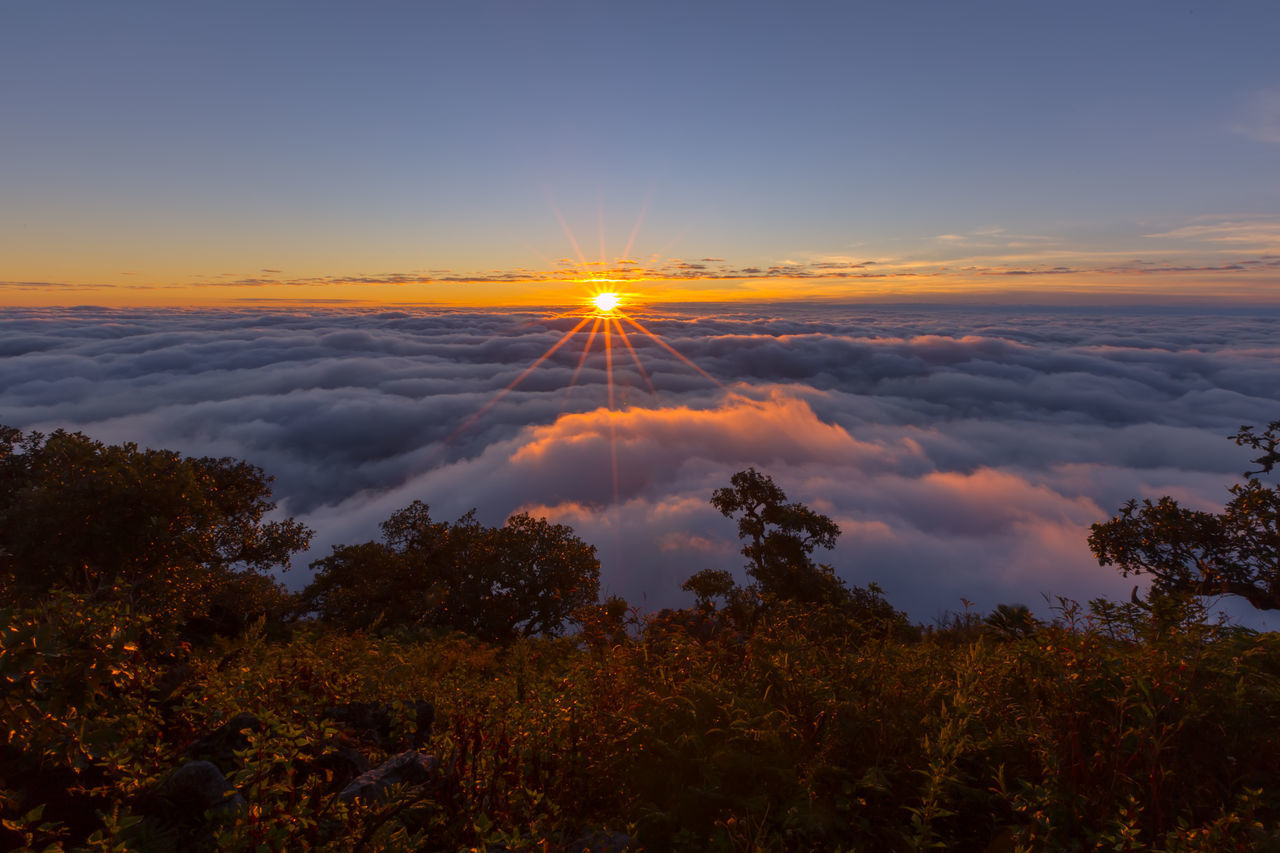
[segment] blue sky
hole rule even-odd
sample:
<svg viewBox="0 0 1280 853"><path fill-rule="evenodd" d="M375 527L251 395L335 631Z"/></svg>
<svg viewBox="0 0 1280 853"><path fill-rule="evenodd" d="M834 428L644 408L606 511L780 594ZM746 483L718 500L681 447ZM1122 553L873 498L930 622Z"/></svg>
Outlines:
<svg viewBox="0 0 1280 853"><path fill-rule="evenodd" d="M8 117L0 151L0 281L176 291L220 280L219 298L233 298L242 283L408 275L428 283L451 274L526 271L532 281L567 258L605 261L629 257L654 270L663 262L721 258L733 268L866 260L904 270L923 263L988 268L1085 262L1083 288L1116 263L1211 266L1280 253L1280 68L1274 44L1280 12L1275 3L408 3L5 3L0 9L0 112ZM39 302L29 287L0 290L0 300ZM1264 299L1275 283L1270 271L1245 287ZM483 281L452 293L489 301ZM1213 291L1212 275L1192 287Z"/></svg>

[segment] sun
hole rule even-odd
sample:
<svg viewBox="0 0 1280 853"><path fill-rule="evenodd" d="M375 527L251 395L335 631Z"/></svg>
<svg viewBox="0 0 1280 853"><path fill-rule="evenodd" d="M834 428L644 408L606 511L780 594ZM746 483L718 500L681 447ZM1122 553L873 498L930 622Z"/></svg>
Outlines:
<svg viewBox="0 0 1280 853"><path fill-rule="evenodd" d="M591 300L595 307L602 313L609 313L617 309L621 302L621 298L619 294L612 292L603 292L594 295Z"/></svg>
<svg viewBox="0 0 1280 853"><path fill-rule="evenodd" d="M632 336L636 335L664 350L694 371L732 395L738 396L717 379L677 350L623 309L624 304L630 307L643 302L636 292L599 291L589 293L584 301L589 309L553 315L553 321L571 317L578 320L508 384L499 390L482 406L441 441L442 448L488 412L538 368L580 333L586 334L586 339L565 390L566 400L593 350L593 343L600 340L604 358L604 373L608 399L608 411L616 412L614 366L624 350L634 363L636 371L656 399L658 390L632 342ZM619 503L619 476L614 418L609 418L611 460L615 506ZM611 283L624 281L612 278ZM615 358L615 348L620 352Z"/></svg>

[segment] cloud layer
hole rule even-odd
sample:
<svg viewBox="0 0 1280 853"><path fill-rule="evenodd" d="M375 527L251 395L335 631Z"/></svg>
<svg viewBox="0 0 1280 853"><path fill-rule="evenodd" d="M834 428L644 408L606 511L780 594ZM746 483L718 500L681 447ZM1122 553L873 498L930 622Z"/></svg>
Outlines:
<svg viewBox="0 0 1280 853"><path fill-rule="evenodd" d="M102 440L246 458L274 475L281 508L318 529L314 558L336 543L373 539L378 521L417 498L444 519L475 507L489 524L523 508L569 524L601 551L604 587L650 609L685 602L678 583L701 567L739 568L733 522L719 516L706 499L735 472L751 465L772 475L790 495L836 518L845 533L827 560L852 583L880 582L915 618L927 619L967 598L984 608L1006 600L1042 606L1041 593L1087 597L1124 594L1132 583L1095 564L1085 545L1088 528L1132 496L1170 494L1194 506L1219 506L1246 456L1223 438L1241 424L1263 424L1280 416L1280 312L1199 314L1170 310L1041 310L819 306L753 308L737 306L646 314L640 321L705 375L635 328L624 343L613 334L613 408L609 408L609 368L599 334L584 359L585 329L509 388L578 321L575 317L452 311L248 310L227 311L9 310L0 317L0 422L26 428L76 428ZM289 582L300 586L308 572L300 563Z"/></svg>

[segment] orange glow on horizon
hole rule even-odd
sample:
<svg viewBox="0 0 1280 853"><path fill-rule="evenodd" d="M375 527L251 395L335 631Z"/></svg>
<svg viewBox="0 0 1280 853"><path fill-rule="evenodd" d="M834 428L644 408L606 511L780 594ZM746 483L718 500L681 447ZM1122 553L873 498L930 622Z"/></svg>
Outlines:
<svg viewBox="0 0 1280 853"><path fill-rule="evenodd" d="M69 306L218 308L243 306L291 308L434 307L580 309L584 305L601 316L621 316L618 307L607 313L590 301L596 288L619 294L621 307L632 308L641 300L644 304L830 301L869 303L915 302L1066 305L1125 304L1207 304L1276 305L1280 302L1269 268L1258 266L1229 278L1224 274L1126 275L1091 272L1056 276L1027 274L1012 288L1006 278L963 271L919 272L905 271L862 279L815 276L794 278L783 275L737 279L655 274L606 277L541 273L510 279L440 280L429 277L371 282L323 277L246 284L236 280L183 283L171 279L120 284L0 280L0 307L44 307ZM643 298L630 290L643 288Z"/></svg>

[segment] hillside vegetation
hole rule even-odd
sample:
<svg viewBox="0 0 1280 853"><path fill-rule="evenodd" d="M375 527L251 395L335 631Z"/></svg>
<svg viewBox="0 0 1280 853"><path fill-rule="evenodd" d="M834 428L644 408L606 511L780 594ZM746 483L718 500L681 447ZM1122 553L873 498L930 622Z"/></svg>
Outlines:
<svg viewBox="0 0 1280 853"><path fill-rule="evenodd" d="M739 527L748 584L723 571L703 571L686 581L693 607L641 616L619 598L598 602L595 551L565 527L518 515L499 528L436 520L417 502L384 523L381 541L333 549L303 593L290 595L268 573L306 545L310 532L294 521L269 522L269 477L246 463L99 444L79 434L0 431L0 847L52 850L1056 850L1280 850L1280 636L1209 623L1200 595L1249 592L1264 607L1277 553L1277 491L1260 484L1276 457L1276 424L1260 436L1244 429L1235 439L1265 452L1221 515L1187 513L1171 502L1132 504L1093 530L1094 554L1124 571L1153 575L1152 592L1125 602L1056 602L1050 622L1013 603L926 627L911 624L875 587L849 587L812 556L840 535L832 520L788 499L766 474L744 470L708 498ZM214 782L201 793L179 781L201 774Z"/></svg>

